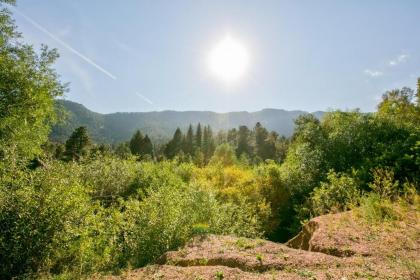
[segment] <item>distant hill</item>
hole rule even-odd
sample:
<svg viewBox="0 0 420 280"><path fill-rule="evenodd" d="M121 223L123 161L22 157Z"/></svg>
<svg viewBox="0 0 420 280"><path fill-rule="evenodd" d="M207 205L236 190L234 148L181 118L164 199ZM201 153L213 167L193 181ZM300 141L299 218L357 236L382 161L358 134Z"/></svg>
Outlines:
<svg viewBox="0 0 420 280"><path fill-rule="evenodd" d="M64 142L75 128L82 126L86 126L91 136L96 142L103 143L115 143L128 140L131 137L135 130L140 129L144 134L148 134L154 141L159 142L169 139L173 134L176 128L179 127L185 131L190 123L194 125L199 123L212 126L213 131L225 130L243 125L252 128L256 122L261 122L267 129L275 131L282 135L289 136L293 133L294 125L294 121L299 115L308 113L304 111L288 111L280 109L265 109L255 112L249 112L243 111L239 112L219 113L208 111L172 111L148 112L118 113L102 114L91 111L81 104L65 100L56 100L58 111L65 112L66 119L53 127L50 138L55 141ZM316 117L321 118L324 113L319 111L313 113Z"/></svg>

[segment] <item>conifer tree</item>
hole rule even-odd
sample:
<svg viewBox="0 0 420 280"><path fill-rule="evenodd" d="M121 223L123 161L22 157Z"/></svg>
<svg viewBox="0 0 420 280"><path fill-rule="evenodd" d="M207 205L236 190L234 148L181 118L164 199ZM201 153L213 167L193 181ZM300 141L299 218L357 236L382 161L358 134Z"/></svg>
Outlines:
<svg viewBox="0 0 420 280"><path fill-rule="evenodd" d="M194 134L192 125L190 124L186 135L183 147L183 150L186 155L193 155L194 149Z"/></svg>
<svg viewBox="0 0 420 280"><path fill-rule="evenodd" d="M147 133L142 142L142 143L140 151L140 155L144 156L146 155L153 156L153 151L154 151L152 142L151 141Z"/></svg>
<svg viewBox="0 0 420 280"><path fill-rule="evenodd" d="M140 130L137 130L132 137L130 141L129 146L131 153L134 155L140 156L142 153L142 147L144 139L144 137Z"/></svg>
<svg viewBox="0 0 420 280"><path fill-rule="evenodd" d="M82 126L81 126L74 131L66 142L65 145L65 156L66 156L68 160L79 160L82 156L86 155L91 142L90 141L87 131L86 127Z"/></svg>
<svg viewBox="0 0 420 280"><path fill-rule="evenodd" d="M177 128L171 141L168 142L165 148L164 152L166 157L171 159L177 155L182 149L182 142L183 136L181 130L178 128Z"/></svg>
<svg viewBox="0 0 420 280"><path fill-rule="evenodd" d="M202 124L198 123L195 136L195 145L197 150L201 150L202 144L202 132L201 125Z"/></svg>
<svg viewBox="0 0 420 280"><path fill-rule="evenodd" d="M271 152L268 147L269 145L267 141L268 135L268 131L262 126L260 122L257 122L255 128L254 127L255 143L255 152L256 156L263 160L264 160L270 157L269 153Z"/></svg>
<svg viewBox="0 0 420 280"><path fill-rule="evenodd" d="M240 126L237 135L237 144L236 153L237 157L239 157L243 154L244 154L248 155L251 159L252 155L252 148L250 144L250 131L247 126Z"/></svg>
<svg viewBox="0 0 420 280"><path fill-rule="evenodd" d="M238 132L236 128L233 128L229 130L228 129L227 138L228 143L232 145L233 146L237 146L238 142L237 143L238 139Z"/></svg>
<svg viewBox="0 0 420 280"><path fill-rule="evenodd" d="M204 127L203 136L202 148L205 162L207 163L213 154L213 153L215 149L215 145L213 137L213 134L210 126L209 125Z"/></svg>

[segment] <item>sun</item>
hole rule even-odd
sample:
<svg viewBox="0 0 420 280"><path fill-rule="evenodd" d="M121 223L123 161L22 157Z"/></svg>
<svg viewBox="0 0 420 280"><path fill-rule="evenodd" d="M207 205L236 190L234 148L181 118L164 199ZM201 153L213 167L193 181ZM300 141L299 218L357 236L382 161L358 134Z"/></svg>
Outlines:
<svg viewBox="0 0 420 280"><path fill-rule="evenodd" d="M246 49L239 41L235 40L230 36L226 36L223 40L216 45L210 52L208 61L211 72L218 78L226 82L233 82L238 80L245 74L248 67L249 62L249 58L248 53Z"/></svg>

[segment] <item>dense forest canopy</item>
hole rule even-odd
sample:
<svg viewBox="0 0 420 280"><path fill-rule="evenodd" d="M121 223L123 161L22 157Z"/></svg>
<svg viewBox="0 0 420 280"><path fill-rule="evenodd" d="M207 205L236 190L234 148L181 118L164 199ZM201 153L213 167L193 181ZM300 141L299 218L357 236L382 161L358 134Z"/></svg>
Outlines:
<svg viewBox="0 0 420 280"><path fill-rule="evenodd" d="M171 140L155 144L146 131L136 130L128 137L113 145L95 142L85 126L76 127L64 143L49 141L48 134L57 117L54 102L66 89L52 66L58 53L45 47L38 51L23 42L4 4L14 1L0 1L0 145L0 279L60 276L74 280L95 272L116 271L129 267L140 267L153 262L164 252L182 246L194 235L211 233L264 238L277 241L285 241L296 233L308 218L327 213L332 213L369 205L378 219L391 217L389 203L402 200L408 203L416 203L420 177L420 78L416 92L408 88L387 90L374 113L362 113L357 110L328 112L320 119L312 114L303 114L296 118L293 135L286 137L266 128L259 122L223 130L215 129L210 123L185 122L185 129L175 128Z"/></svg>

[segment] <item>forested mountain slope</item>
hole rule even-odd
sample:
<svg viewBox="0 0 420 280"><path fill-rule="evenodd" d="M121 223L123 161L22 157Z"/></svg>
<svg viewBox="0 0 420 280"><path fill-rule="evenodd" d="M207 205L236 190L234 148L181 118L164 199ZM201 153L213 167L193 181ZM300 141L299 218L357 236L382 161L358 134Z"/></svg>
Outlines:
<svg viewBox="0 0 420 280"><path fill-rule="evenodd" d="M101 114L93 112L82 105L77 103L65 100L57 100L56 107L65 112L66 118L53 128L51 135L52 140L61 142L65 141L74 129L80 126L86 126L93 139L98 142L111 143L124 141L128 140L137 129L148 135L157 142L169 139L177 127L186 130L189 124L195 124L199 123L210 125L214 131L224 130L237 127L241 125L252 127L258 122L268 129L273 130L284 136L291 136L294 126L294 120L300 115L308 112L302 111L289 111L278 109L265 109L255 112L248 112L244 111L240 112L218 113L207 111L185 111L181 112L175 111L145 112ZM323 112L314 112L313 114L319 118L325 113Z"/></svg>

